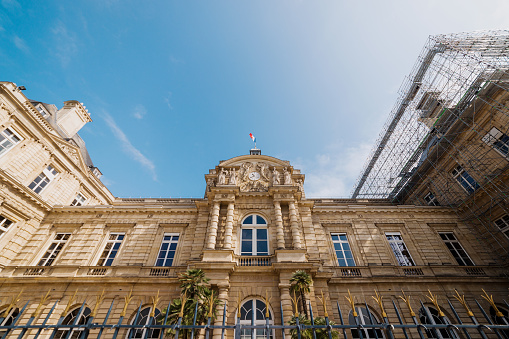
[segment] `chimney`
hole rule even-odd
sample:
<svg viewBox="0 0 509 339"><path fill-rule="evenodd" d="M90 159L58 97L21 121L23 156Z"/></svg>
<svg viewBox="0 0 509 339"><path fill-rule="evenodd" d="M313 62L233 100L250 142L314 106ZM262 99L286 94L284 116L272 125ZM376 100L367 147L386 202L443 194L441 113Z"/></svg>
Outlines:
<svg viewBox="0 0 509 339"><path fill-rule="evenodd" d="M60 128L68 137L68 138L72 138L87 122L91 122L92 120L89 113L81 103L75 100L64 101L64 107L60 109L57 113L57 124Z"/></svg>

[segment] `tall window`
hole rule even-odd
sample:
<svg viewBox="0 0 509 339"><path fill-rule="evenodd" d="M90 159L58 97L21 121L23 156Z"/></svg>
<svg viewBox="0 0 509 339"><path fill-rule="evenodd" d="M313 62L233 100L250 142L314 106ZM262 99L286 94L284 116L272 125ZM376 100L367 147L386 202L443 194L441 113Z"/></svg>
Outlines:
<svg viewBox="0 0 509 339"><path fill-rule="evenodd" d="M259 256L268 255L268 240L267 223L265 219L259 215L249 215L244 219L242 223L241 236L241 255L257 255Z"/></svg>
<svg viewBox="0 0 509 339"><path fill-rule="evenodd" d="M438 310L432 307L421 307L419 311L419 317L422 324L427 325L434 325L432 324L441 325L446 325L450 323L446 317L440 317ZM425 331L428 338L433 339L440 337L444 339L458 339L458 337L452 330L444 329L430 329Z"/></svg>
<svg viewBox="0 0 509 339"><path fill-rule="evenodd" d="M10 220L1 215L0 216L0 237L2 237L4 233L6 233L11 225L14 223Z"/></svg>
<svg viewBox="0 0 509 339"><path fill-rule="evenodd" d="M37 266L51 266L54 261L55 260L70 237L71 233L57 233L54 240L52 242L44 255L39 262Z"/></svg>
<svg viewBox="0 0 509 339"><path fill-rule="evenodd" d="M386 233L387 240L388 240L391 248L400 266L414 266L415 264L404 242L400 233L398 231L393 233Z"/></svg>
<svg viewBox="0 0 509 339"><path fill-rule="evenodd" d="M376 324L380 324L380 323L374 314L370 312L371 314L371 319L368 313L368 310L364 307L355 307L358 317L359 324L363 326L369 328L362 330L362 336L364 339L379 338L385 338L381 329L369 329L370 325ZM349 325L356 325L355 317L353 315L352 311L350 311L349 316ZM352 329L352 338L360 338L359 330L355 329Z"/></svg>
<svg viewBox="0 0 509 339"><path fill-rule="evenodd" d="M124 238L126 234L122 233L110 233L109 238L107 242L99 260L96 266L111 266L118 252Z"/></svg>
<svg viewBox="0 0 509 339"><path fill-rule="evenodd" d="M76 197L74 199L71 204L71 206L83 206L87 199L80 193L78 193Z"/></svg>
<svg viewBox="0 0 509 339"><path fill-rule="evenodd" d="M143 328L144 326L149 324L150 318L150 314L152 310L152 307L146 307L140 311L139 315L134 314L131 323L133 325L137 325L141 328L133 329L127 332L126 338L139 338L156 339L160 337L161 333L161 329L151 329ZM155 321L152 321L152 325L155 324L162 324L163 320L160 316L161 314L160 310L156 308L154 314Z"/></svg>
<svg viewBox="0 0 509 339"><path fill-rule="evenodd" d="M332 233L331 236L339 266L355 266L355 263L350 246L348 242L347 235L344 233Z"/></svg>
<svg viewBox="0 0 509 339"><path fill-rule="evenodd" d="M495 219L495 224L509 239L509 214L508 216L507 214L496 220Z"/></svg>
<svg viewBox="0 0 509 339"><path fill-rule="evenodd" d="M438 233L451 253L457 261L459 265L466 266L473 266L474 264L457 239L453 233Z"/></svg>
<svg viewBox="0 0 509 339"><path fill-rule="evenodd" d="M457 166L451 173L452 175L461 186L469 193L473 193L476 189L480 187L478 183L460 166Z"/></svg>
<svg viewBox="0 0 509 339"><path fill-rule="evenodd" d="M509 136L508 136L496 128L494 127L481 139L486 143L491 146L501 154L505 157L509 156Z"/></svg>
<svg viewBox="0 0 509 339"><path fill-rule="evenodd" d="M28 187L37 193L39 193L55 178L58 173L52 166L48 166L39 176L34 179L34 180Z"/></svg>
<svg viewBox="0 0 509 339"><path fill-rule="evenodd" d="M90 317L91 310L87 307L73 309L63 320L62 325L85 325ZM64 329L60 329L56 332L55 339L62 339L66 338L75 339L81 338L83 333L84 329L78 329L72 328L74 329L68 328L69 329L62 328Z"/></svg>
<svg viewBox="0 0 509 339"><path fill-rule="evenodd" d="M5 317L0 323L0 326L8 326L12 325L14 321L19 314L19 309L14 307L10 309L10 310ZM2 337L7 333L7 329L2 329L4 330L0 330L0 336ZM0 311L0 317L3 317L6 310L7 309L4 309Z"/></svg>
<svg viewBox="0 0 509 339"><path fill-rule="evenodd" d="M240 309L240 323L250 325L266 325L266 305L264 301L257 299L250 299L243 303ZM266 329L245 329L241 331L241 339L259 339L274 338L274 331L272 331L268 337L267 334ZM269 309L269 324L273 324L273 318L272 313Z"/></svg>
<svg viewBox="0 0 509 339"><path fill-rule="evenodd" d="M0 155L4 154L5 153L10 149L13 147L23 139L17 135L10 129L8 128L0 132Z"/></svg>
<svg viewBox="0 0 509 339"><path fill-rule="evenodd" d="M172 266L174 260L177 247L179 238L179 234L165 233L163 239L155 266L165 266L167 267Z"/></svg>
<svg viewBox="0 0 509 339"><path fill-rule="evenodd" d="M440 206L440 205L438 201L432 192L430 192L425 196L424 197L425 202L426 200L427 205L432 206Z"/></svg>

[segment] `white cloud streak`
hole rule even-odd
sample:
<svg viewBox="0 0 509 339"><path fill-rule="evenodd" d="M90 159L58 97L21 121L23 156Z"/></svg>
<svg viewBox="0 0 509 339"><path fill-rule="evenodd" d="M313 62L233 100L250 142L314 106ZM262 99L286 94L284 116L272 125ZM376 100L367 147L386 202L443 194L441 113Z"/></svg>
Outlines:
<svg viewBox="0 0 509 339"><path fill-rule="evenodd" d="M25 53L29 53L30 49L29 47L24 40L16 35L13 37L13 41L16 47L20 50Z"/></svg>
<svg viewBox="0 0 509 339"><path fill-rule="evenodd" d="M172 107L170 100L172 96L172 92L168 92L168 94L164 99L164 101L167 105L170 110L174 109L173 108L173 105Z"/></svg>
<svg viewBox="0 0 509 339"><path fill-rule="evenodd" d="M134 160L139 163L150 172L153 180L157 182L157 177L154 163L150 160L144 155L136 148L132 144L128 138L122 130L118 126L112 117L108 113L104 112L103 118L109 127L116 138L121 142L123 150Z"/></svg>
<svg viewBox="0 0 509 339"><path fill-rule="evenodd" d="M144 117L147 113L147 112L146 108L142 105L140 104L135 107L133 115L135 118L140 120L144 118Z"/></svg>
<svg viewBox="0 0 509 339"><path fill-rule="evenodd" d="M65 25L65 24L59 21L52 30L54 37L54 45L52 51L56 57L60 60L62 67L67 67L71 60L78 53L77 39L74 33L69 31Z"/></svg>

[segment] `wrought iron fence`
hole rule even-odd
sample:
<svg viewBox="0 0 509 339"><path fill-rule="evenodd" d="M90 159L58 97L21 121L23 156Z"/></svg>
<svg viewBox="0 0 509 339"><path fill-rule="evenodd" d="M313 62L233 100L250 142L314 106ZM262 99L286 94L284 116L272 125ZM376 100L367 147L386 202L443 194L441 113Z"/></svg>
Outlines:
<svg viewBox="0 0 509 339"><path fill-rule="evenodd" d="M316 339L357 338L363 339L378 338L396 339L401 338L436 338L441 339L454 338L509 338L509 324L506 313L502 313L492 297L485 292L482 296L490 305L488 313L476 299L476 306L482 318L476 317L463 296L456 291L455 299L461 304L468 317L461 319L459 313L449 299L447 305L455 321L451 321L446 317L438 303L438 297L430 292L427 297L435 308L427 307L419 300L420 311L418 315L413 311L409 297L404 294L400 297L406 305L411 322L405 324L403 310L399 309L394 300L390 301L398 322L390 322L382 298L376 291L374 296L381 319L379 320L367 302L357 303L350 292L345 296L349 304L348 315L345 320L340 304L336 302L338 325L330 319L327 308L328 301L322 296L317 298L322 302L323 317L314 317L312 305L308 303L309 319L298 315L298 298L292 298L291 322L283 321L290 311L283 312L283 303L280 304L280 319L279 326L269 312L269 298L263 298L265 318L261 323L253 321L246 323L241 320L239 299L237 315L233 325L226 324L227 306L222 309L222 323L213 325L212 308L208 311L206 322L200 323L197 316L199 302L195 307L191 325L184 323L183 306L178 316L170 324L169 311L158 314L155 311L160 299L159 294L152 298L152 306L150 314L143 314L141 302L131 321L125 317L127 308L132 298L132 293L126 296L122 312L115 323L110 318L116 300L112 301L104 319L96 319L97 312L104 299L104 292L96 298L96 304L92 312L84 303L69 314L76 292L69 301L65 310L55 324L49 322L59 301L54 303L42 323L36 325L36 320L48 298L49 294L42 298L37 308L24 324L20 323L31 301L26 302L20 311L16 306L19 296L13 298L9 306L0 315L0 338L48 338L53 339L118 338L141 338L150 339L177 338L187 331L187 338L193 339L199 335L204 339L232 337L236 339L272 339L276 336L280 338ZM509 304L503 299L504 307L509 308Z"/></svg>

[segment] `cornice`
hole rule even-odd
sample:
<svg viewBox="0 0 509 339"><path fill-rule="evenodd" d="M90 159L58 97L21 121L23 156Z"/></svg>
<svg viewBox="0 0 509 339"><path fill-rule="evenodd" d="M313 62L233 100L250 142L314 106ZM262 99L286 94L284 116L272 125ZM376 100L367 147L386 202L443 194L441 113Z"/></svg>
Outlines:
<svg viewBox="0 0 509 339"><path fill-rule="evenodd" d="M358 205L360 206L352 205L340 205L334 206L332 205L322 206L315 204L313 208L313 213L355 213L359 212L368 213L378 213L382 212L389 213L418 213L422 214L427 213L433 213L448 214L455 213L455 210L452 208L438 207L432 206L432 207L408 205L392 206L380 206Z"/></svg>
<svg viewBox="0 0 509 339"><path fill-rule="evenodd" d="M2 169L0 169L0 178L2 182L21 194L22 196L26 198L31 202L35 204L43 209L48 212L52 209L51 205L46 202L38 195L34 192L23 185L18 181L12 177Z"/></svg>

